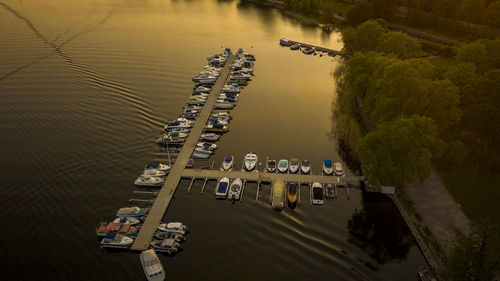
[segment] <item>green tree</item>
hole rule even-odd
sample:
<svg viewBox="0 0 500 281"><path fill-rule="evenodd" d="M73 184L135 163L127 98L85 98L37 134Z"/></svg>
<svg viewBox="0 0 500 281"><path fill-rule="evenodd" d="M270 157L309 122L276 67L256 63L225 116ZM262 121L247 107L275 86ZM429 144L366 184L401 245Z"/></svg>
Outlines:
<svg viewBox="0 0 500 281"><path fill-rule="evenodd" d="M494 280L495 273L500 269L500 238L498 226L482 222L473 226L470 236L461 237L457 240L454 247L449 255L445 270L446 275L450 280L459 281L468 281L472 280L485 281Z"/></svg>
<svg viewBox="0 0 500 281"><path fill-rule="evenodd" d="M457 13L459 17L460 17L468 23L468 27L470 30L470 24L474 22L480 22L484 10L485 4L483 0L463 0L461 4L457 7Z"/></svg>
<svg viewBox="0 0 500 281"><path fill-rule="evenodd" d="M378 47L383 38L386 31L384 27L380 23L375 20L369 20L355 28L351 27L348 27L342 30L342 36L344 43L344 51L349 54L353 54L356 52L364 52L364 53L377 50Z"/></svg>
<svg viewBox="0 0 500 281"><path fill-rule="evenodd" d="M404 33L400 32L387 32L384 37L379 47L379 50L387 54L392 53L396 54L399 58L407 58L420 56L423 54L422 49L420 43L408 35Z"/></svg>
<svg viewBox="0 0 500 281"><path fill-rule="evenodd" d="M387 19L389 20L393 18L396 11L396 3L392 0L372 0L373 12L373 16L376 18L382 18Z"/></svg>
<svg viewBox="0 0 500 281"><path fill-rule="evenodd" d="M497 28L500 28L500 0L489 5L486 9L484 15L484 20L487 24Z"/></svg>
<svg viewBox="0 0 500 281"><path fill-rule="evenodd" d="M453 17L455 16L455 12L458 6L461 2L460 0L443 0L439 1L435 1L435 3L432 10L436 15L444 17Z"/></svg>
<svg viewBox="0 0 500 281"><path fill-rule="evenodd" d="M375 130L364 136L360 141L358 152L359 157L363 171L369 182L373 184L402 186L406 183L411 182L417 179L417 175L421 178L427 178L430 172L430 162L434 151L443 146L442 141L437 138L438 134L437 126L432 119L427 117L415 115L411 117L400 117L393 121L382 124Z"/></svg>
<svg viewBox="0 0 500 281"><path fill-rule="evenodd" d="M477 70L482 73L488 68L489 60L486 48L486 46L480 42L477 41L469 44L463 44L459 45L456 49L457 55L457 61L461 63L470 63L474 64Z"/></svg>

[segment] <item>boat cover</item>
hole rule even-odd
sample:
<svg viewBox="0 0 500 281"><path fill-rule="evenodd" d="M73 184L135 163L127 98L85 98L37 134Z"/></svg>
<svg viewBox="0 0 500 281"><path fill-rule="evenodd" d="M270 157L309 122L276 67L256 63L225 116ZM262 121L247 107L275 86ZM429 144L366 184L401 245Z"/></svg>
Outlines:
<svg viewBox="0 0 500 281"><path fill-rule="evenodd" d="M295 183L291 183L290 185L289 183L289 193L291 194L295 194L297 191L297 185Z"/></svg>
<svg viewBox="0 0 500 281"><path fill-rule="evenodd" d="M332 167L332 160L328 159L325 159L324 162L325 167Z"/></svg>
<svg viewBox="0 0 500 281"><path fill-rule="evenodd" d="M223 193L227 190L228 184L227 182L220 182L217 190L217 193Z"/></svg>
<svg viewBox="0 0 500 281"><path fill-rule="evenodd" d="M230 163L232 161L233 157L231 156L226 156L224 160L224 162Z"/></svg>
<svg viewBox="0 0 500 281"><path fill-rule="evenodd" d="M109 233L104 237L104 239L108 239L113 240L117 234L115 233L111 233L113 232Z"/></svg>
<svg viewBox="0 0 500 281"><path fill-rule="evenodd" d="M120 215L125 215L133 213L138 213L140 210L140 208L136 206L132 207L128 207L119 209L117 213L118 217Z"/></svg>

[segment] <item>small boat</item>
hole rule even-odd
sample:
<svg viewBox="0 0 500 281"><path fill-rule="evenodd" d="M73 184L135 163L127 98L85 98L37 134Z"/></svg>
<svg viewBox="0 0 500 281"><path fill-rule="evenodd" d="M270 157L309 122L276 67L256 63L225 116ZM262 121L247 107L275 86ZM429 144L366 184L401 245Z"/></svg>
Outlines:
<svg viewBox="0 0 500 281"><path fill-rule="evenodd" d="M141 222L139 219L133 217L129 217L124 216L116 218L113 222L118 223L133 225L135 225Z"/></svg>
<svg viewBox="0 0 500 281"><path fill-rule="evenodd" d="M206 148L211 150L215 150L217 147L217 145L213 143L205 142L201 142L197 143L196 147Z"/></svg>
<svg viewBox="0 0 500 281"><path fill-rule="evenodd" d="M189 98L187 102L188 105L202 105L206 103L206 99L203 98L199 96L193 96Z"/></svg>
<svg viewBox="0 0 500 281"><path fill-rule="evenodd" d="M175 122L167 123L167 125L165 127L166 131L167 129L168 128L191 128L193 125L189 123L174 121Z"/></svg>
<svg viewBox="0 0 500 281"><path fill-rule="evenodd" d="M258 157L256 153L250 152L245 155L244 163L246 171L252 171L256 166L258 159Z"/></svg>
<svg viewBox="0 0 500 281"><path fill-rule="evenodd" d="M230 75L229 79L232 80L247 80L251 79L251 75L246 73L236 73L238 74L234 73L236 74Z"/></svg>
<svg viewBox="0 0 500 281"><path fill-rule="evenodd" d="M158 177L154 177L146 175L141 175L135 180L134 184L138 186L160 186L163 184L164 180L164 179Z"/></svg>
<svg viewBox="0 0 500 281"><path fill-rule="evenodd" d="M104 247L124 247L129 246L135 241L131 238L120 234L114 233L108 233L103 239L100 244Z"/></svg>
<svg viewBox="0 0 500 281"><path fill-rule="evenodd" d="M211 115L213 117L225 119L229 120L232 119L232 118L229 113L230 112L217 112L219 113L215 113Z"/></svg>
<svg viewBox="0 0 500 281"><path fill-rule="evenodd" d="M171 167L168 165L157 162L153 162L146 165L145 170L150 169L152 169L166 172L170 171Z"/></svg>
<svg viewBox="0 0 500 281"><path fill-rule="evenodd" d="M166 172L157 170L155 169L145 169L142 174L142 175L146 176L155 177L161 178L159 177L164 177L168 174Z"/></svg>
<svg viewBox="0 0 500 281"><path fill-rule="evenodd" d="M233 166L234 162L234 156L228 155L227 157L226 155L222 164L222 169L226 171L231 170Z"/></svg>
<svg viewBox="0 0 500 281"><path fill-rule="evenodd" d="M288 160L284 159L280 159L282 160L279 160L278 165L278 171L281 173L286 173L288 170Z"/></svg>
<svg viewBox="0 0 500 281"><path fill-rule="evenodd" d="M312 185L312 199L313 197L312 203L316 205L320 205L324 204L323 198L323 194L324 194L322 185L318 182L314 182Z"/></svg>
<svg viewBox="0 0 500 281"><path fill-rule="evenodd" d="M119 217L139 217L145 215L147 211L146 210L146 209L138 207L139 206L132 206L134 207L129 207L121 208L117 211L116 216Z"/></svg>
<svg viewBox="0 0 500 281"><path fill-rule="evenodd" d="M306 54L310 55L308 54L313 54L315 52L315 48L311 47L305 47L302 51L302 53Z"/></svg>
<svg viewBox="0 0 500 281"><path fill-rule="evenodd" d="M222 90L223 92L230 93L239 93L240 91L239 86L237 85L225 85Z"/></svg>
<svg viewBox="0 0 500 281"><path fill-rule="evenodd" d="M184 235L188 233L189 233L189 229L184 225L180 222L170 222L168 223L162 223L159 225L157 229L161 231L167 232L178 233Z"/></svg>
<svg viewBox="0 0 500 281"><path fill-rule="evenodd" d="M276 161L274 160L269 159L267 162L267 168L268 172L273 173L276 171Z"/></svg>
<svg viewBox="0 0 500 281"><path fill-rule="evenodd" d="M294 44L289 48L292 50L299 50L300 48L300 44Z"/></svg>
<svg viewBox="0 0 500 281"><path fill-rule="evenodd" d="M127 236L129 236L133 235L137 233L137 228L134 227L129 224L126 224L118 222L113 222L109 223L105 222L101 222L97 228L96 227L96 232L97 236L105 236L109 233L115 233Z"/></svg>
<svg viewBox="0 0 500 281"><path fill-rule="evenodd" d="M211 125L217 124L223 126L228 125L229 121L230 120L225 119L221 119L212 117L208 120L208 124L213 124Z"/></svg>
<svg viewBox="0 0 500 281"><path fill-rule="evenodd" d="M279 45L286 46L291 46L292 44L289 40L282 38L283 39L280 39L279 43L281 44Z"/></svg>
<svg viewBox="0 0 500 281"><path fill-rule="evenodd" d="M335 164L334 162L334 171L336 176L340 176L344 175L344 171L341 163L340 162L336 162Z"/></svg>
<svg viewBox="0 0 500 281"><path fill-rule="evenodd" d="M276 210L281 210L284 206L285 187L284 182L280 180L276 180L273 184L272 191L273 192L272 199L272 208Z"/></svg>
<svg viewBox="0 0 500 281"><path fill-rule="evenodd" d="M221 179L220 180L217 185L215 195L217 199L226 199L228 191L229 183L229 178L225 177Z"/></svg>
<svg viewBox="0 0 500 281"><path fill-rule="evenodd" d="M323 168L322 166L323 172L323 173L327 175L331 175L333 173L333 169L332 160L330 159L325 159L323 162Z"/></svg>
<svg viewBox="0 0 500 281"><path fill-rule="evenodd" d="M211 92L211 88L202 86L199 86L194 89L194 93L209 93Z"/></svg>
<svg viewBox="0 0 500 281"><path fill-rule="evenodd" d="M186 140L186 138L180 138L174 137L168 134L164 134L164 135L156 140L156 143L160 145L172 145L176 146L184 144L184 143ZM180 132L170 132L173 133L181 134ZM186 133L181 133L184 134Z"/></svg>
<svg viewBox="0 0 500 281"><path fill-rule="evenodd" d="M187 166L186 164L186 168L192 168L194 165L194 159L192 158L191 157L188 161Z"/></svg>
<svg viewBox="0 0 500 281"><path fill-rule="evenodd" d="M333 198L337 196L336 187L333 187L335 186L331 184L327 184L326 187L325 194L327 198Z"/></svg>
<svg viewBox="0 0 500 281"><path fill-rule="evenodd" d="M214 107L216 109L232 109L234 106L234 104L230 103L216 103Z"/></svg>
<svg viewBox="0 0 500 281"><path fill-rule="evenodd" d="M168 253L169 254L171 254L179 252L182 248L178 242L177 242L173 239L165 239L163 240L155 240L151 242L151 245L155 250Z"/></svg>
<svg viewBox="0 0 500 281"><path fill-rule="evenodd" d="M176 127L165 126L165 131L169 132L173 132L188 133L190 132L190 128L186 128Z"/></svg>
<svg viewBox="0 0 500 281"><path fill-rule="evenodd" d="M188 124L192 126L192 124L193 126L195 122L182 117L178 117L177 119L172 122L176 122Z"/></svg>
<svg viewBox="0 0 500 281"><path fill-rule="evenodd" d="M227 126L223 125L215 124L209 124L205 126L204 129L207 132L222 132L220 133L227 132L229 130Z"/></svg>
<svg viewBox="0 0 500 281"><path fill-rule="evenodd" d="M242 188L242 182L240 178L237 178L233 180L229 188L228 197L229 200L238 200L240 199L240 195Z"/></svg>
<svg viewBox="0 0 500 281"><path fill-rule="evenodd" d="M201 140L210 141L216 141L218 140L220 136L214 133L205 133L206 134L202 134L200 137Z"/></svg>
<svg viewBox="0 0 500 281"><path fill-rule="evenodd" d="M304 174L309 174L311 169L310 163L309 160L303 160L301 163L301 173Z"/></svg>
<svg viewBox="0 0 500 281"><path fill-rule="evenodd" d="M195 147L194 151L200 153L204 153L210 155L214 153L214 151L208 147Z"/></svg>
<svg viewBox="0 0 500 281"><path fill-rule="evenodd" d="M291 173L295 173L298 172L300 164L298 159L296 158L292 158L290 161L289 169Z"/></svg>
<svg viewBox="0 0 500 281"><path fill-rule="evenodd" d="M289 182L288 185L288 190L287 197L288 201L292 206L296 204L298 196L297 191L297 184L294 182Z"/></svg>
<svg viewBox="0 0 500 281"><path fill-rule="evenodd" d="M209 158L211 154L206 153L202 152L194 151L192 155L193 158L198 159L205 159Z"/></svg>
<svg viewBox="0 0 500 281"><path fill-rule="evenodd" d="M183 234L166 231L156 231L154 235L154 237L161 240L166 239L174 239L175 241L180 243L186 240Z"/></svg>
<svg viewBox="0 0 500 281"><path fill-rule="evenodd" d="M161 281L165 280L165 272L161 263L154 249L149 249L144 251L140 254L140 258L144 273L148 281Z"/></svg>

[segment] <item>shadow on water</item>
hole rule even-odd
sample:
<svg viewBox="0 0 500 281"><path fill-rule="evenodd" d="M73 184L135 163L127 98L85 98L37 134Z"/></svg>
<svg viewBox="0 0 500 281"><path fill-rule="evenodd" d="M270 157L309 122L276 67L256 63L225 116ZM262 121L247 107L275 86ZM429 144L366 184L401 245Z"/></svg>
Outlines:
<svg viewBox="0 0 500 281"><path fill-rule="evenodd" d="M409 230L392 202L386 195L379 193L375 193L363 192L362 201L363 210L355 210L347 225L349 236L348 241L358 247L366 253L380 265L395 261L401 261L406 259L412 247L415 246L415 242Z"/></svg>

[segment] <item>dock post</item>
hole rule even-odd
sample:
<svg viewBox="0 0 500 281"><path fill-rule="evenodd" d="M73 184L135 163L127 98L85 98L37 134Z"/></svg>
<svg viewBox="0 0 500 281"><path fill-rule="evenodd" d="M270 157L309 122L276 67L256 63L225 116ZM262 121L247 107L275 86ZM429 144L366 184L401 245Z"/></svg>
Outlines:
<svg viewBox="0 0 500 281"><path fill-rule="evenodd" d="M270 193L269 204L272 204L272 199L273 191L274 181L271 181L271 188Z"/></svg>
<svg viewBox="0 0 500 281"><path fill-rule="evenodd" d="M144 191L134 191L133 194L136 195L140 194L147 195L151 195L156 197L158 194L158 192Z"/></svg>
<svg viewBox="0 0 500 281"><path fill-rule="evenodd" d="M346 188L347 195L347 199L350 199L350 192L349 187L347 184L345 188Z"/></svg>
<svg viewBox="0 0 500 281"><path fill-rule="evenodd" d="M194 177L193 177L191 182L188 188L187 193L188 194L190 194L190 191L194 182L196 178Z"/></svg>
<svg viewBox="0 0 500 281"><path fill-rule="evenodd" d="M242 185L241 189L242 187L240 198L240 203L243 202L243 197L245 186L247 182L247 180L245 179L242 184Z"/></svg>
<svg viewBox="0 0 500 281"><path fill-rule="evenodd" d="M309 195L310 199L310 207L312 207L312 185L313 184L309 183L309 193L310 197Z"/></svg>
<svg viewBox="0 0 500 281"><path fill-rule="evenodd" d="M256 194L255 203L258 203L258 199L261 183L261 176L260 174L259 179L257 185L257 190Z"/></svg>
<svg viewBox="0 0 500 281"><path fill-rule="evenodd" d="M300 192L301 182L299 182L298 185L298 206L300 206L301 205L300 200L301 197Z"/></svg>

